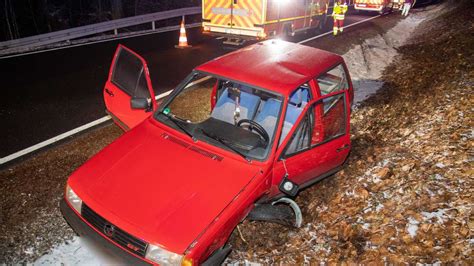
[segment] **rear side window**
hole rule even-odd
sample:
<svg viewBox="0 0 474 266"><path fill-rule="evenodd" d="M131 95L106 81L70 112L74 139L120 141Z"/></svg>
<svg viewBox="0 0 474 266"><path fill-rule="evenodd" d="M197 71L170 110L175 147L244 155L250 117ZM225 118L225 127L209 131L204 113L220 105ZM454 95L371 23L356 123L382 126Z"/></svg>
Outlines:
<svg viewBox="0 0 474 266"><path fill-rule="evenodd" d="M338 91L348 89L348 85L347 78L344 67L341 64L328 71L317 78L317 80L322 96Z"/></svg>
<svg viewBox="0 0 474 266"><path fill-rule="evenodd" d="M111 81L121 89L128 94L133 97L141 97L146 98L150 97L149 95L149 91L145 76L144 69L143 65L139 58L138 58L128 51L122 48L116 60L114 69L112 75Z"/></svg>
<svg viewBox="0 0 474 266"><path fill-rule="evenodd" d="M346 126L345 101L345 94L337 94L337 95L323 99L323 101L318 104L316 104L313 110L314 111L315 121L313 128L311 141L311 145L314 146L324 142L326 142L339 136L344 135Z"/></svg>

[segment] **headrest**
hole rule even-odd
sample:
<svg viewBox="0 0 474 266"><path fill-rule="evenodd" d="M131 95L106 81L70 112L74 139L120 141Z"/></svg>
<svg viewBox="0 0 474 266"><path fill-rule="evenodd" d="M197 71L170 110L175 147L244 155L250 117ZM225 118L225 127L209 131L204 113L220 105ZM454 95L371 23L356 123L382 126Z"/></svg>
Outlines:
<svg viewBox="0 0 474 266"><path fill-rule="evenodd" d="M302 90L301 88L297 90L290 96L289 103L296 106L300 106L302 103Z"/></svg>
<svg viewBox="0 0 474 266"><path fill-rule="evenodd" d="M240 97L241 93L241 91L237 88L230 88L225 90L228 90L228 97L234 100L236 100L237 97Z"/></svg>

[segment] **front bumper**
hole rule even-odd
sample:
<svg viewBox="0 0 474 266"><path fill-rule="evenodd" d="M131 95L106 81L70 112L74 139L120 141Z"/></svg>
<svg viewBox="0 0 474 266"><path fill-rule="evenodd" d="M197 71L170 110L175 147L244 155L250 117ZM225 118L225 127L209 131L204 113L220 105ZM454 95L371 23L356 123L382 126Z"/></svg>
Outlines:
<svg viewBox="0 0 474 266"><path fill-rule="evenodd" d="M109 250L114 254L118 256L124 260L124 263L132 265L153 265L139 258L118 246L104 237L91 227L79 217L76 213L68 204L63 198L60 203L60 209L65 219L68 223L74 230L77 233L81 236L84 236L89 238L103 246Z"/></svg>

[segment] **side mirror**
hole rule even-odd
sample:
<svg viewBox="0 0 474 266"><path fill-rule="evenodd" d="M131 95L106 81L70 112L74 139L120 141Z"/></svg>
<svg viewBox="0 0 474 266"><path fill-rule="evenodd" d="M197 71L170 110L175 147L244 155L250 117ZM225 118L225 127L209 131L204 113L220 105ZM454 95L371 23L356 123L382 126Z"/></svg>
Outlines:
<svg viewBox="0 0 474 266"><path fill-rule="evenodd" d="M142 109L147 111L149 110L151 105L150 104L149 100L146 98L136 97L132 97L131 102L131 108L134 109Z"/></svg>

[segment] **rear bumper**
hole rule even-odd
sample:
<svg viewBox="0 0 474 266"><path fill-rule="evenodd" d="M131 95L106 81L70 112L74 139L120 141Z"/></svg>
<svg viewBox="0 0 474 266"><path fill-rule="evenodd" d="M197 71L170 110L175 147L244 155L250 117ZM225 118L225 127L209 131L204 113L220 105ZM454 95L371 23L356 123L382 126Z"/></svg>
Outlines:
<svg viewBox="0 0 474 266"><path fill-rule="evenodd" d="M91 239L95 242L106 248L116 255L123 259L126 264L135 265L153 265L135 256L119 247L101 235L94 229L85 223L68 204L63 198L60 203L60 209L65 219L68 223L74 230L77 233L81 236L84 236Z"/></svg>
<svg viewBox="0 0 474 266"><path fill-rule="evenodd" d="M383 5L379 5L361 4L355 4L354 7L356 10L373 11L382 11L383 7Z"/></svg>
<svg viewBox="0 0 474 266"><path fill-rule="evenodd" d="M248 38L253 39L260 39L266 37L262 34L264 34L264 29L259 27L249 28L233 28L222 26L218 26L213 24L203 23L203 28L208 29L210 30L204 32L207 34L210 34L218 36L231 36Z"/></svg>

